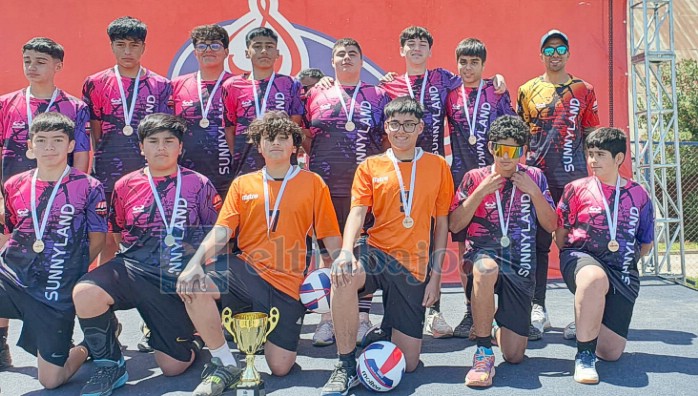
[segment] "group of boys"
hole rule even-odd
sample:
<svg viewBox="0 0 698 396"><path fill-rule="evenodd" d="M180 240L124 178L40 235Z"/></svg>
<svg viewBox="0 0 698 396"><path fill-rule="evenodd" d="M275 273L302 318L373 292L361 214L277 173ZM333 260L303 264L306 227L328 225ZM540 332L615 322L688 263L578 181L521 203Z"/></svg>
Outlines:
<svg viewBox="0 0 698 396"><path fill-rule="evenodd" d="M360 81L364 58L358 41L340 38L332 49L333 80L315 71L306 71L296 78L275 73L278 37L270 28L254 28L246 34L246 54L252 64L251 72L236 77L225 71L229 42L228 32L216 25L198 26L190 35L200 70L170 81L141 66L148 29L140 20L123 16L107 27L117 65L87 78L81 102L55 87L53 77L62 68L63 49L48 38L31 39L22 49L28 88L0 97L0 118L6 243L0 255L0 316L25 321L18 344L38 357L38 380L48 389L66 383L88 357L93 360L93 372L81 395L108 395L129 379L118 339L119 325L113 311L137 308L149 333L148 345L164 375L179 375L191 365L203 341L212 355L194 395L218 395L236 385L243 373L225 341L220 321L220 307L231 307L234 312L280 310L280 321L263 350L272 375L285 376L295 363L305 308L299 301L299 289L306 272L309 240L314 235L325 250L332 277L331 316L324 316L313 339L317 345L337 344L339 360L321 394L344 395L357 384L356 345L387 337L403 351L409 373L418 367L426 310L430 308L426 329L435 337L473 337L478 345L465 383L475 387L491 386L494 373L493 337L509 363L522 362L528 339L538 339L549 324L544 306L547 257L554 230L560 248L563 277L574 294L577 346L575 381L597 383L596 357L614 361L622 355L639 283L636 263L653 242L652 204L644 188L617 173L625 157L626 136L618 129L599 128L593 87L564 70L570 53L568 37L556 29L542 36L540 57L547 70L520 88L516 116L502 77L482 79L487 52L478 39L465 39L456 47L457 76L443 69L427 69L434 38L422 27L409 27L400 34L400 53L406 63L405 75L387 74L379 87ZM461 274L467 297L465 317L454 332L439 313L441 270L450 231L462 257ZM367 318L371 294L382 289L385 313L381 324L372 328ZM7 319L0 319L0 367L11 364L7 344ZM72 342L73 320L77 315L85 340L76 346ZM308 153L308 171L295 164L302 149ZM93 145L92 176L86 175ZM588 177L584 148L594 176ZM88 266L99 257L99 265L88 273Z"/></svg>

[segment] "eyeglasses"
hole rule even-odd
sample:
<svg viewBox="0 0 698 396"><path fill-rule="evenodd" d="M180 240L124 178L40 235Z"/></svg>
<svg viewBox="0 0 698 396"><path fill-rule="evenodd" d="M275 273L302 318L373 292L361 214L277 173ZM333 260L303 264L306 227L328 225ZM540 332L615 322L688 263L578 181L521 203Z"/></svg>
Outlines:
<svg viewBox="0 0 698 396"><path fill-rule="evenodd" d="M417 125L419 125L419 122L409 121L404 122L406 123L401 123L397 121L391 121L386 123L390 132L397 132L401 128L407 133L413 133L416 129Z"/></svg>
<svg viewBox="0 0 698 396"><path fill-rule="evenodd" d="M505 156L511 159L516 159L520 158L523 154L524 150L524 146L514 146L492 142L492 152L495 157L504 158Z"/></svg>
<svg viewBox="0 0 698 396"><path fill-rule="evenodd" d="M220 43L214 43L216 42L208 44L206 43L199 43L195 45L195 51L201 53L205 52L209 47L211 51L216 52L220 51L224 49L224 45Z"/></svg>
<svg viewBox="0 0 698 396"><path fill-rule="evenodd" d="M568 53L568 47L564 45L562 45L555 47L549 46L542 49L542 53L546 56L549 57L553 56L556 51L560 56L564 55Z"/></svg>

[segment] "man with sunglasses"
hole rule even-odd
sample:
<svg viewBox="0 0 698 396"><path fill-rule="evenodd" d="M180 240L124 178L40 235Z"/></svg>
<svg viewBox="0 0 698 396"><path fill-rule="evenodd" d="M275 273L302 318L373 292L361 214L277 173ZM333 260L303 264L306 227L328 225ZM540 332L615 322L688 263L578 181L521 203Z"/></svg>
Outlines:
<svg viewBox="0 0 698 396"><path fill-rule="evenodd" d="M448 165L443 157L426 152L417 146L417 141L424 128L423 108L417 100L402 96L385 105L385 127L391 147L383 154L372 156L361 162L355 173L352 187L351 208L346 221L342 249L331 268L332 288L331 305L340 361L322 390L322 395L346 395L350 388L358 384L355 341L358 330L358 297L383 289L384 327L391 329L390 340L401 349L405 356L407 373L415 370L419 362L422 340L422 331L426 307L431 306L440 296L441 268L447 243L449 206L453 193L453 183ZM369 208L376 219L368 232L367 243L355 245L362 229Z"/></svg>
<svg viewBox="0 0 698 396"><path fill-rule="evenodd" d="M568 36L558 30L549 30L540 40L541 53L540 58L546 69L543 75L532 79L519 88L517 110L519 114L529 126L532 135L527 164L541 169L548 179L553 200L557 203L561 197L564 186L568 183L588 175L583 149L583 139L599 125L596 96L592 85L566 72L566 65L570 56ZM545 306L548 268L548 259L552 237L551 233L539 227L536 250L538 266L529 333L529 340L538 340L551 325ZM565 334L566 339L575 337L567 328Z"/></svg>
<svg viewBox="0 0 698 396"><path fill-rule="evenodd" d="M472 367L465 377L465 385L473 387L487 387L492 385L492 379L495 373L492 337L496 339L505 360L515 365L523 360L528 339L531 305L535 284L536 260L535 249L538 224L548 232L555 231L557 220L545 175L537 168L518 164L520 159L525 153L531 136L527 126L519 117L507 115L497 119L490 128L488 147L494 158L494 164L470 171L464 177L454 197L449 218L449 228L454 234L465 229L470 245L464 256L464 264L472 268L467 293L472 305L474 324L473 330L477 346ZM494 294L498 294L498 304L495 312Z"/></svg>
<svg viewBox="0 0 698 396"><path fill-rule="evenodd" d="M279 57L278 36L271 28L259 27L249 31L246 36L246 57L251 61L251 72L229 79L223 86L224 117L228 136L232 136L232 145L234 160L234 177L261 169L264 165L264 160L253 144L248 139L246 133L248 127L253 120L262 118L267 110L277 110L286 112L295 123L301 126L304 109L300 96L301 84L292 77L275 73L275 63Z"/></svg>

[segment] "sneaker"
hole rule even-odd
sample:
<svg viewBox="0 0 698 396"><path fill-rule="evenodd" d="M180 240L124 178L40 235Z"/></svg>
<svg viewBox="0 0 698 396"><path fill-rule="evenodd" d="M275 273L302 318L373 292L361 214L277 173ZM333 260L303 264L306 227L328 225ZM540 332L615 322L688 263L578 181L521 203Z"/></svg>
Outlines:
<svg viewBox="0 0 698 396"><path fill-rule="evenodd" d="M541 305L537 304L533 304L531 315L531 325L532 325L542 333L551 328L551 325L548 314L545 308Z"/></svg>
<svg viewBox="0 0 698 396"><path fill-rule="evenodd" d="M452 337L454 332L452 328L445 320L442 313L432 309L429 313L425 325L425 333L437 339L442 338L447 338Z"/></svg>
<svg viewBox="0 0 698 396"><path fill-rule="evenodd" d="M576 324L574 321L570 323L564 328L563 334L563 338L567 340L571 340L576 339Z"/></svg>
<svg viewBox="0 0 698 396"><path fill-rule="evenodd" d="M219 358L214 357L209 364L206 364L202 373L202 381L193 392L193 396L216 396L220 395L228 389L232 388L239 382L242 375L243 369L239 367L230 365L224 366Z"/></svg>
<svg viewBox="0 0 698 396"><path fill-rule="evenodd" d="M11 367L12 367L12 358L10 352L9 346L5 343L4 345L0 346L0 371L2 371Z"/></svg>
<svg viewBox="0 0 698 396"><path fill-rule="evenodd" d="M373 326L373 325L370 321L367 314L364 318L360 313L360 320L358 328L356 341L356 345L359 346L362 344L363 339L366 334Z"/></svg>
<svg viewBox="0 0 698 396"><path fill-rule="evenodd" d="M390 341L390 336L387 332L382 329L380 325L375 325L368 329L365 333L361 342L359 346L362 348L365 348L369 345L375 342L382 341Z"/></svg>
<svg viewBox="0 0 698 396"><path fill-rule="evenodd" d="M313 346L327 346L331 345L335 343L335 339L333 326L333 322L330 320L328 321L321 321L318 325L313 336Z"/></svg>
<svg viewBox="0 0 698 396"><path fill-rule="evenodd" d="M118 362L105 359L99 359L94 361L94 368L90 378L82 389L80 395L83 396L107 396L111 395L113 390L122 386L128 381L128 374L125 367L125 362L122 356Z"/></svg>
<svg viewBox="0 0 698 396"><path fill-rule="evenodd" d="M322 387L321 395L330 396L342 396L347 395L348 391L359 384L359 380L356 371L356 367L350 367L340 362L336 364L334 370L326 384Z"/></svg>
<svg viewBox="0 0 698 396"><path fill-rule="evenodd" d="M584 351L577 354L575 358L575 365L574 380L579 383L586 384L596 384L600 381L595 367L596 359L595 354L589 351Z"/></svg>
<svg viewBox="0 0 698 396"><path fill-rule="evenodd" d="M473 367L470 369L465 378L465 385L471 387L488 387L492 385L492 380L495 374L494 364L495 360L492 349L483 347L478 347L473 359Z"/></svg>
<svg viewBox="0 0 698 396"><path fill-rule="evenodd" d="M149 344L151 334L150 330L144 322L141 322L140 328L142 336L139 342L137 343L137 347L140 352L146 353L153 352L153 348Z"/></svg>
<svg viewBox="0 0 698 396"><path fill-rule="evenodd" d="M471 334L473 325L473 319L472 315L468 310L465 314L462 320L456 327L453 331L453 336L460 338L469 338Z"/></svg>
<svg viewBox="0 0 698 396"><path fill-rule="evenodd" d="M529 324L529 333L528 337L529 341L536 341L541 339L542 337L542 332L537 328L531 324L530 326Z"/></svg>

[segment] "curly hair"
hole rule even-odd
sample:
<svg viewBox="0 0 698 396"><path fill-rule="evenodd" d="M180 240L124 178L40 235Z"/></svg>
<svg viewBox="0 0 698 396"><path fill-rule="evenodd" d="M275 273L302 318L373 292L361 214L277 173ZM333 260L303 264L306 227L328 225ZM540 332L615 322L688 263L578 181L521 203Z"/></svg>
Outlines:
<svg viewBox="0 0 698 396"><path fill-rule="evenodd" d="M280 134L286 136L290 136L293 140L294 147L300 147L303 140L303 133L301 128L296 123L292 121L286 113L282 111L267 111L262 118L252 121L247 130L248 142L260 148L262 138L271 141L275 140L276 136Z"/></svg>
<svg viewBox="0 0 698 396"><path fill-rule="evenodd" d="M505 115L496 119L492 124L488 133L488 141L495 142L512 138L519 145L528 145L531 137L529 128L523 120L519 116Z"/></svg>

